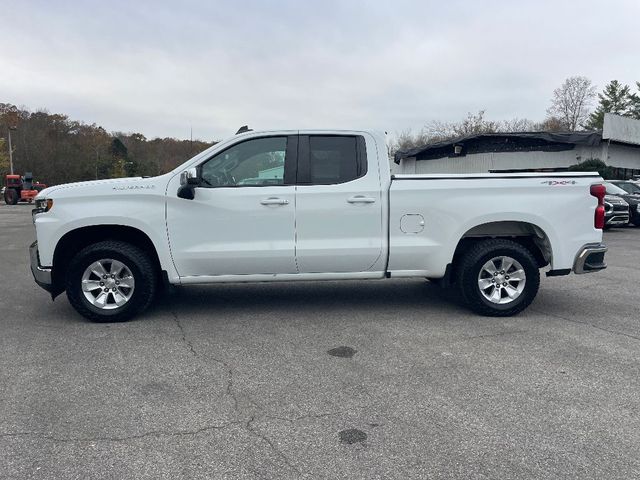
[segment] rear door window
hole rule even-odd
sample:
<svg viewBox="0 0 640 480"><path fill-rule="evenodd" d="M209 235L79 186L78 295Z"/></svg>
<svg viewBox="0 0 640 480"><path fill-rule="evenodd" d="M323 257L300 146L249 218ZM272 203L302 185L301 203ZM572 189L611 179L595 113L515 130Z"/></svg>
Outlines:
<svg viewBox="0 0 640 480"><path fill-rule="evenodd" d="M299 182L303 184L324 185L345 183L366 175L366 158L364 138L357 136L334 136L312 135L301 138L301 148L308 151L301 155Z"/></svg>

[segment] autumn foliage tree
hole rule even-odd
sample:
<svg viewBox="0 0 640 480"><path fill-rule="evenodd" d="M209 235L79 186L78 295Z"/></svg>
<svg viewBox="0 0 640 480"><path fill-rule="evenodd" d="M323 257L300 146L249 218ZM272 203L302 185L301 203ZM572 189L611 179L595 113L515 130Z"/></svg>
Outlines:
<svg viewBox="0 0 640 480"><path fill-rule="evenodd" d="M33 172L35 179L51 185L76 181L136 175L157 175L171 170L195 154L211 146L214 142L191 141L168 138L149 140L139 133L110 133L98 125L75 121L65 115L39 111L31 112L13 105L0 103L0 138L5 137L9 125L18 126L12 133L14 169L16 173ZM0 146L0 169L4 154L8 154L6 143ZM113 150L114 143L118 145L117 151Z"/></svg>

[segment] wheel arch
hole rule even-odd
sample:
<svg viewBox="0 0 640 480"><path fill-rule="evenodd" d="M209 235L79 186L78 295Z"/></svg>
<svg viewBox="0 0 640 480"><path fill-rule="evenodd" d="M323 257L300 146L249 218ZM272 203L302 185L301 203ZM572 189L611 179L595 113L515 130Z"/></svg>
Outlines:
<svg viewBox="0 0 640 480"><path fill-rule="evenodd" d="M105 240L120 240L136 246L149 254L160 279L162 270L160 259L156 248L148 234L137 228L123 225L95 225L76 228L64 234L57 243L53 255L52 275L53 289L52 294L54 298L64 291L65 278L67 273L67 268L73 255L89 245Z"/></svg>
<svg viewBox="0 0 640 480"><path fill-rule="evenodd" d="M553 257L553 250L551 241L544 229L530 222L508 220L510 221L495 221L479 224L469 229L462 235L457 244L453 255L452 262L455 266L456 261L460 256L470 245L488 238L502 238L514 241L526 248L533 254L540 268L551 264Z"/></svg>

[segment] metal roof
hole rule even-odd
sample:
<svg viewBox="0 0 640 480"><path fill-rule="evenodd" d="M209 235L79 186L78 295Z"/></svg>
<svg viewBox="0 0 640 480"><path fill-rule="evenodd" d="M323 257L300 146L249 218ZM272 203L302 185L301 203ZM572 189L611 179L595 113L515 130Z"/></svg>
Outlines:
<svg viewBox="0 0 640 480"><path fill-rule="evenodd" d="M609 113L606 113L604 117L604 124L602 137L604 139L627 144L640 145L640 120L630 118Z"/></svg>

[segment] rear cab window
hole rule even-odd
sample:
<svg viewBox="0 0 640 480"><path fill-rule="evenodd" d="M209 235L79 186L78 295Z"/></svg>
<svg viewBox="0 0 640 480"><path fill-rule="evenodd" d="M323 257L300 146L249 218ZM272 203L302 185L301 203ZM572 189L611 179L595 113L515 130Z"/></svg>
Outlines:
<svg viewBox="0 0 640 480"><path fill-rule="evenodd" d="M300 140L298 178L298 184L323 185L328 185L346 183L362 177L367 174L366 150L364 137L356 135L301 135Z"/></svg>

